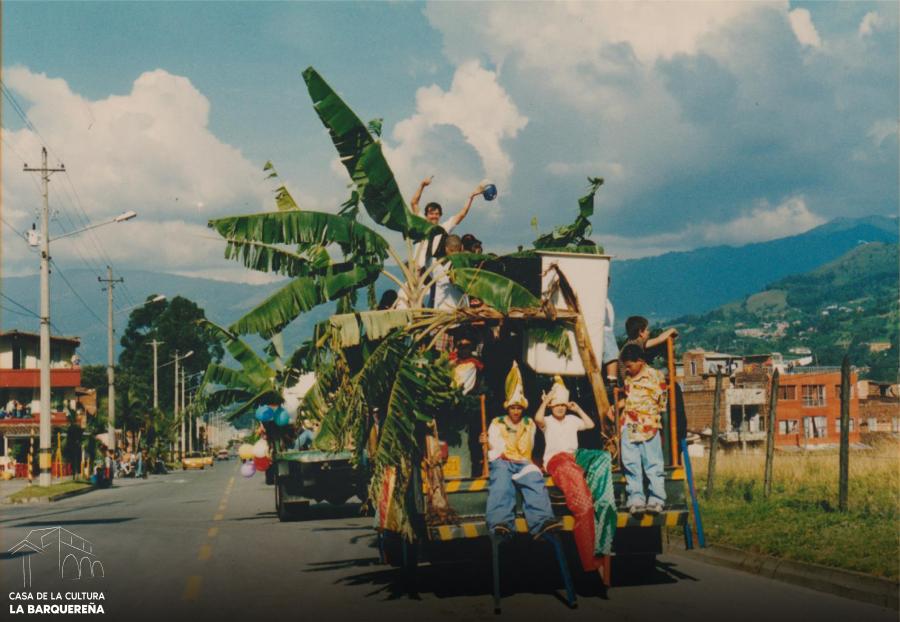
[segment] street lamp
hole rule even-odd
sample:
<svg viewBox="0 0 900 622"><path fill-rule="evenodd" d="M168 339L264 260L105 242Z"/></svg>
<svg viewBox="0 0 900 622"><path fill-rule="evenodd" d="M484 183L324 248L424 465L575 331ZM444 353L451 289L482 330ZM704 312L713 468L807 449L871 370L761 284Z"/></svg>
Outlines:
<svg viewBox="0 0 900 622"><path fill-rule="evenodd" d="M65 167L49 168L47 164L47 151L45 146L42 150L42 164L40 168L32 168L25 164L23 172L40 172L42 181L41 240L40 302L40 394L39 439L39 464L40 468L39 485L47 487L51 485L51 386L50 363L51 354L50 335L50 288L49 277L50 247L49 224L50 211L49 206L49 187L50 175L55 172L65 172ZM60 235L57 240L108 224L122 222L135 217L136 213L132 211L123 214L110 221L87 226L81 229Z"/></svg>

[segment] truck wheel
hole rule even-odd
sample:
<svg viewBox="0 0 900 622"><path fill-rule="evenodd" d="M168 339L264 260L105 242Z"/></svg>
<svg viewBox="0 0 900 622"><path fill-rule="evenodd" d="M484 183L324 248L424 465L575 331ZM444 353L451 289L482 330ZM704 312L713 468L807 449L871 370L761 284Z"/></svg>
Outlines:
<svg viewBox="0 0 900 622"><path fill-rule="evenodd" d="M303 504L289 504L284 501L286 485L278 481L275 485L275 498L276 512L280 522L288 522L296 520L301 517Z"/></svg>

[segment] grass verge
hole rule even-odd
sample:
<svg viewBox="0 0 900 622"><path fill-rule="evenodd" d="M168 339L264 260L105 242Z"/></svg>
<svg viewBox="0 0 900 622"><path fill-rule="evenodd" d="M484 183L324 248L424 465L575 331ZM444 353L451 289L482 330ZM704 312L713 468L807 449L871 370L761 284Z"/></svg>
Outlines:
<svg viewBox="0 0 900 622"><path fill-rule="evenodd" d="M45 487L34 485L30 485L10 495L8 499L13 502L17 501L54 496L60 494L76 491L92 487L89 483L82 481L66 481Z"/></svg>
<svg viewBox="0 0 900 622"><path fill-rule="evenodd" d="M763 495L763 478L765 458L763 454L720 454L717 458L715 488L711 499L705 499L707 459L694 459L696 482L707 542L730 545L752 552L857 571L893 579L898 579L898 552L900 548L900 447L895 440L877 443L872 449L851 451L849 465L849 507L847 512L838 511L839 456L836 450L791 453L775 452L772 493L767 500Z"/></svg>

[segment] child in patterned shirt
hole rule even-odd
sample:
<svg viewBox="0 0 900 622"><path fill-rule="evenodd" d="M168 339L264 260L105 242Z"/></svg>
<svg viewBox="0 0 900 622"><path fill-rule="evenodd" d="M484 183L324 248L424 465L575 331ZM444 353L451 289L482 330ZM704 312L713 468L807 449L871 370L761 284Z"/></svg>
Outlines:
<svg viewBox="0 0 900 622"><path fill-rule="evenodd" d="M622 351L620 357L626 372L624 386L625 398L620 400L618 406L624 409L621 433L621 457L626 480L626 488L628 496L627 506L630 514L657 514L663 511L666 498L663 453L659 431L662 427L661 414L666 409L667 389L665 376L644 361L642 348L635 344L628 344ZM645 497L643 480L645 474L648 480L648 493Z"/></svg>

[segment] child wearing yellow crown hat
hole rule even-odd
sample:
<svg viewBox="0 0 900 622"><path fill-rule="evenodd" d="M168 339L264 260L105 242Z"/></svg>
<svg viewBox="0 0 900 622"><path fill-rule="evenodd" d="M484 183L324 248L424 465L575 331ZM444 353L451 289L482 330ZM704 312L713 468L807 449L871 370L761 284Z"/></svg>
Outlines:
<svg viewBox="0 0 900 622"><path fill-rule="evenodd" d="M545 438L544 467L553 478L554 484L563 491L567 505L574 518L573 534L583 569L587 572L598 571L603 567L603 557L595 555L595 514L593 497L586 481L584 470L576 462L575 454L578 449L578 432L594 428L595 424L578 404L569 400L569 392L560 376L556 376L552 389L543 395L542 402L535 415L535 423L543 431ZM550 417L544 416L548 406L551 413Z"/></svg>
<svg viewBox="0 0 900 622"><path fill-rule="evenodd" d="M509 536L513 530L515 517L516 491L522 492L523 500L523 509L530 533L536 538L547 532L560 529L562 525L554 516L542 473L532 461L531 457L536 429L534 420L523 416L529 402L525 399L521 373L515 361L506 379L506 415L493 419L486 435L482 435L481 443L487 442L490 474L486 514L486 523L493 534L500 536Z"/></svg>

